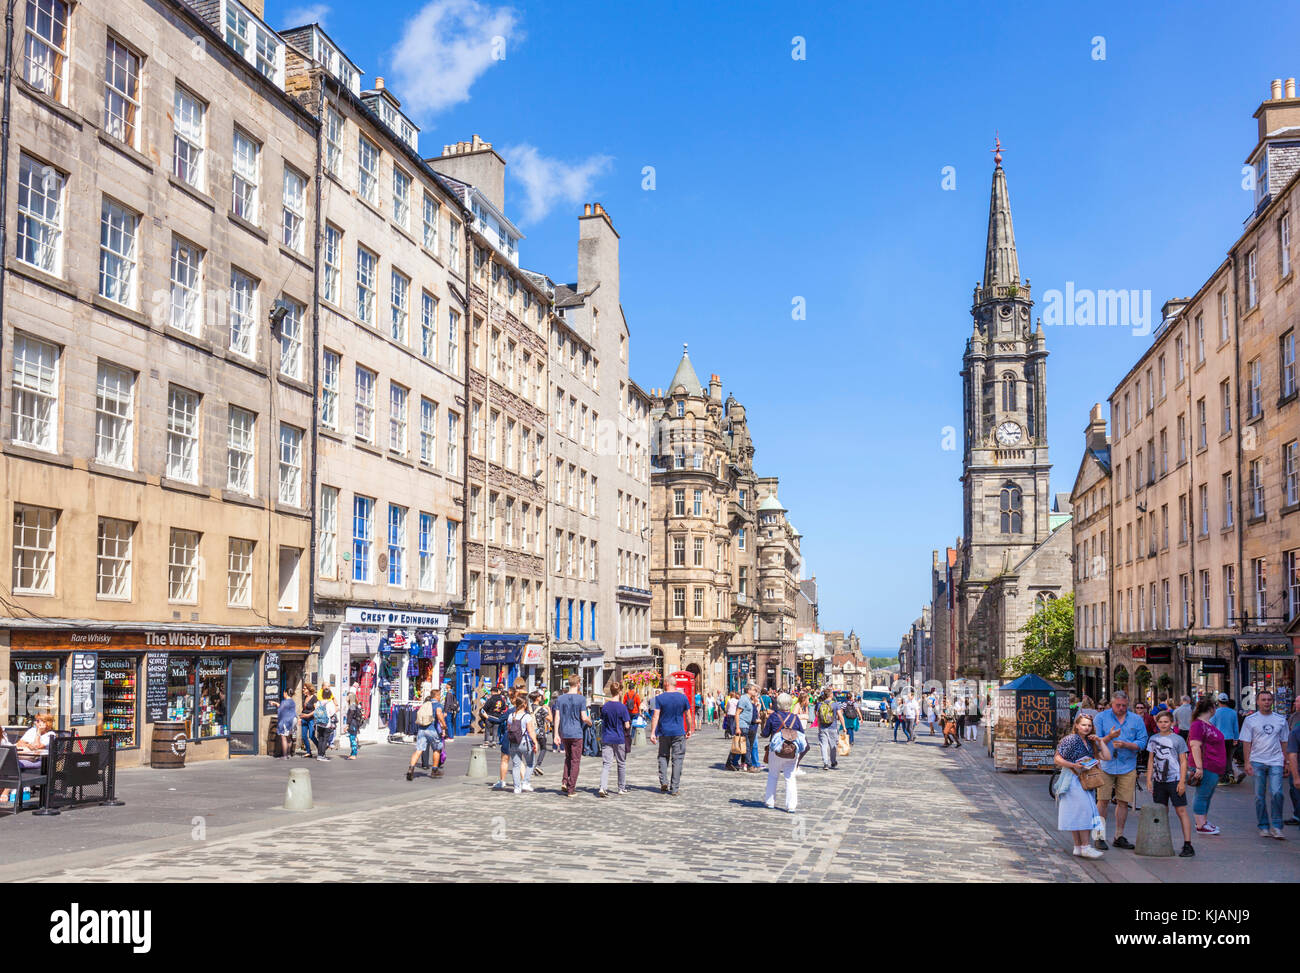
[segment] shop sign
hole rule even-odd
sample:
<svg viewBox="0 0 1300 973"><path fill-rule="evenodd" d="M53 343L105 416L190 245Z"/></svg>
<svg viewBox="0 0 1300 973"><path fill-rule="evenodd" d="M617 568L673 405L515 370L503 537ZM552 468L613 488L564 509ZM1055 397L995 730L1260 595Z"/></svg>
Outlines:
<svg viewBox="0 0 1300 973"><path fill-rule="evenodd" d="M11 648L18 650L42 650L65 651L84 646L101 650L144 651L168 648L180 651L191 650L228 649L232 651L262 651L267 646L277 646L288 651L310 651L311 637L306 635L232 632L136 631L89 632L45 630L11 633Z"/></svg>
<svg viewBox="0 0 1300 973"><path fill-rule="evenodd" d="M155 723L164 720L167 707L169 655L164 652L151 652L146 655L146 722Z"/></svg>
<svg viewBox="0 0 1300 973"><path fill-rule="evenodd" d="M95 725L96 721L97 704L96 689L98 672L97 653L91 652L77 652L72 655L70 680L71 686L71 707L69 715L69 724L75 726Z"/></svg>
<svg viewBox="0 0 1300 973"><path fill-rule="evenodd" d="M1228 670L1228 663L1226 659L1203 659L1199 664L1203 674L1227 674Z"/></svg>
<svg viewBox="0 0 1300 973"><path fill-rule="evenodd" d="M1269 656L1282 655L1292 655L1293 650L1289 639L1284 636L1266 637L1242 637L1236 639L1236 644L1240 653L1244 655L1265 655Z"/></svg>
<svg viewBox="0 0 1300 973"><path fill-rule="evenodd" d="M582 656L581 652L571 651L557 651L553 650L551 654L551 662L553 666L576 666L580 664L582 660Z"/></svg>
<svg viewBox="0 0 1300 973"><path fill-rule="evenodd" d="M1196 642L1184 643L1183 649L1184 653L1187 657L1200 658L1215 658L1217 655L1217 647L1214 643Z"/></svg>
<svg viewBox="0 0 1300 973"><path fill-rule="evenodd" d="M1172 645L1154 645L1147 648L1147 662L1150 664L1160 664L1164 665L1171 664L1172 660Z"/></svg>
<svg viewBox="0 0 1300 973"><path fill-rule="evenodd" d="M536 645L529 645L525 647L522 662L526 666L535 666L544 664L544 651L542 646Z"/></svg>
<svg viewBox="0 0 1300 973"><path fill-rule="evenodd" d="M1133 645L1130 648L1131 659L1135 661L1146 661L1147 657L1147 646L1143 645Z"/></svg>
<svg viewBox="0 0 1300 973"><path fill-rule="evenodd" d="M347 607L345 611L345 622L352 624L391 627L443 629L448 628L448 616L444 613L431 613L352 607Z"/></svg>
<svg viewBox="0 0 1300 973"><path fill-rule="evenodd" d="M264 715L274 715L278 713L279 703L280 657L278 652L266 652L264 660L263 682L264 702Z"/></svg>

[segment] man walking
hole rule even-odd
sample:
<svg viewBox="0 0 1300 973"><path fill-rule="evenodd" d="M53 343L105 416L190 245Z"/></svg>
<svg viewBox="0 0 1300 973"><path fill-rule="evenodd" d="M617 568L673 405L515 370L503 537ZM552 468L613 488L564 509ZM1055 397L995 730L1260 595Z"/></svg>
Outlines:
<svg viewBox="0 0 1300 973"><path fill-rule="evenodd" d="M758 711L751 694L747 691L738 698L735 712L736 734L743 738L745 749L742 754L733 754L728 757L727 765L729 769L736 770L748 769L751 773L755 769L750 760L749 741L757 722Z"/></svg>
<svg viewBox="0 0 1300 973"><path fill-rule="evenodd" d="M1180 705L1173 712L1173 717L1179 734L1186 741L1190 731L1193 707L1191 697L1183 694Z"/></svg>
<svg viewBox="0 0 1300 973"><path fill-rule="evenodd" d="M749 696L754 708L754 718L747 734L748 758L749 767L755 771L762 771L761 760L758 751L758 734L762 727L767 712L757 686L752 683L749 688Z"/></svg>
<svg viewBox="0 0 1300 973"><path fill-rule="evenodd" d="M1283 840L1283 798L1282 791L1284 758L1283 749L1289 731L1285 718L1273 711L1274 694L1268 690L1261 690L1256 697L1257 711L1246 717L1241 726L1240 736L1244 749L1245 772L1255 780L1255 803L1259 836Z"/></svg>
<svg viewBox="0 0 1300 973"><path fill-rule="evenodd" d="M824 770L837 769L837 750L839 735L843 726L842 707L836 703L831 690L827 687L823 692L817 707L818 739Z"/></svg>
<svg viewBox="0 0 1300 973"><path fill-rule="evenodd" d="M650 742L658 744L658 762L661 791L675 797L679 795L680 781L685 749L685 742L694 731L694 720L690 700L681 692L674 690L656 695L653 704L653 712L649 738Z"/></svg>
<svg viewBox="0 0 1300 973"><path fill-rule="evenodd" d="M1104 739L1112 750L1112 759L1099 764L1106 780L1097 788L1097 813L1102 822L1103 836L1095 841L1095 848L1103 851L1107 849L1104 833L1107 806L1113 801L1116 805L1116 823L1113 843L1116 848L1133 849L1133 845L1123 834L1129 810L1135 802L1137 771L1137 754L1147 746L1148 736L1144 721L1135 714L1128 711L1129 698L1123 690L1117 690L1112 694L1110 707L1098 714L1094 724L1096 733Z"/></svg>
<svg viewBox="0 0 1300 973"><path fill-rule="evenodd" d="M574 796L578 778L583 745L583 727L592 724L586 701L580 690L581 679L576 673L568 678L568 691L554 701L555 745L563 748L565 755L562 790L568 798Z"/></svg>
<svg viewBox="0 0 1300 973"><path fill-rule="evenodd" d="M416 714L416 734L415 749L411 756L406 775L408 781L413 779L414 771L421 754L427 751L432 751L432 764L431 777L440 777L444 774L440 766L444 739L447 732L446 721L440 699L440 688L432 688L427 692L424 700Z"/></svg>
<svg viewBox="0 0 1300 973"><path fill-rule="evenodd" d="M920 705L913 692L909 694L908 698L905 704L905 729L909 743L915 742L916 729L920 714Z"/></svg>

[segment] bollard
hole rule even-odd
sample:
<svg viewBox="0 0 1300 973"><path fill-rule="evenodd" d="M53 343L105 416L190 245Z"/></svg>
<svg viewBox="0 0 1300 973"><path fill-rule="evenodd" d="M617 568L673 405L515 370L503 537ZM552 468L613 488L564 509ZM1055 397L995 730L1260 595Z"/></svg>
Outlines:
<svg viewBox="0 0 1300 973"><path fill-rule="evenodd" d="M487 778L487 753L489 748L481 745L471 748L469 763L466 776L473 778Z"/></svg>
<svg viewBox="0 0 1300 973"><path fill-rule="evenodd" d="M313 809L312 787L309 768L296 768L290 770L283 806L285 810L294 811L305 811Z"/></svg>
<svg viewBox="0 0 1300 973"><path fill-rule="evenodd" d="M1169 829L1168 810L1163 804L1149 804L1141 808L1134 854L1153 857L1171 857L1175 854Z"/></svg>
<svg viewBox="0 0 1300 973"><path fill-rule="evenodd" d="M644 726L635 727L633 738L634 745L639 745L644 746L647 742L647 732Z"/></svg>

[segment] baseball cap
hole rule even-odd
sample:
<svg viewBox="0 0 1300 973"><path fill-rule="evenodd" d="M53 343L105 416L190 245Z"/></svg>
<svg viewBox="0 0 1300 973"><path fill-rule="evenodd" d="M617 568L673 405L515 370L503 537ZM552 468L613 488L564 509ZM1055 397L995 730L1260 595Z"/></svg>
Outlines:
<svg viewBox="0 0 1300 973"><path fill-rule="evenodd" d="M1230 701L1229 696L1223 692L1219 692L1216 697L1218 701L1226 703Z"/></svg>

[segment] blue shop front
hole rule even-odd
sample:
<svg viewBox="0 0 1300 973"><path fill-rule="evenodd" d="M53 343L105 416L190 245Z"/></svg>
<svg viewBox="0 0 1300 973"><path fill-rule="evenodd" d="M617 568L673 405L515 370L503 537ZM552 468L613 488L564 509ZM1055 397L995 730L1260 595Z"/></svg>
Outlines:
<svg viewBox="0 0 1300 973"><path fill-rule="evenodd" d="M452 678L459 705L457 720L457 733L470 730L475 689L483 682L493 686L499 684L509 688L520 674L523 651L530 637L526 634L466 633L454 647L451 660L453 669Z"/></svg>

